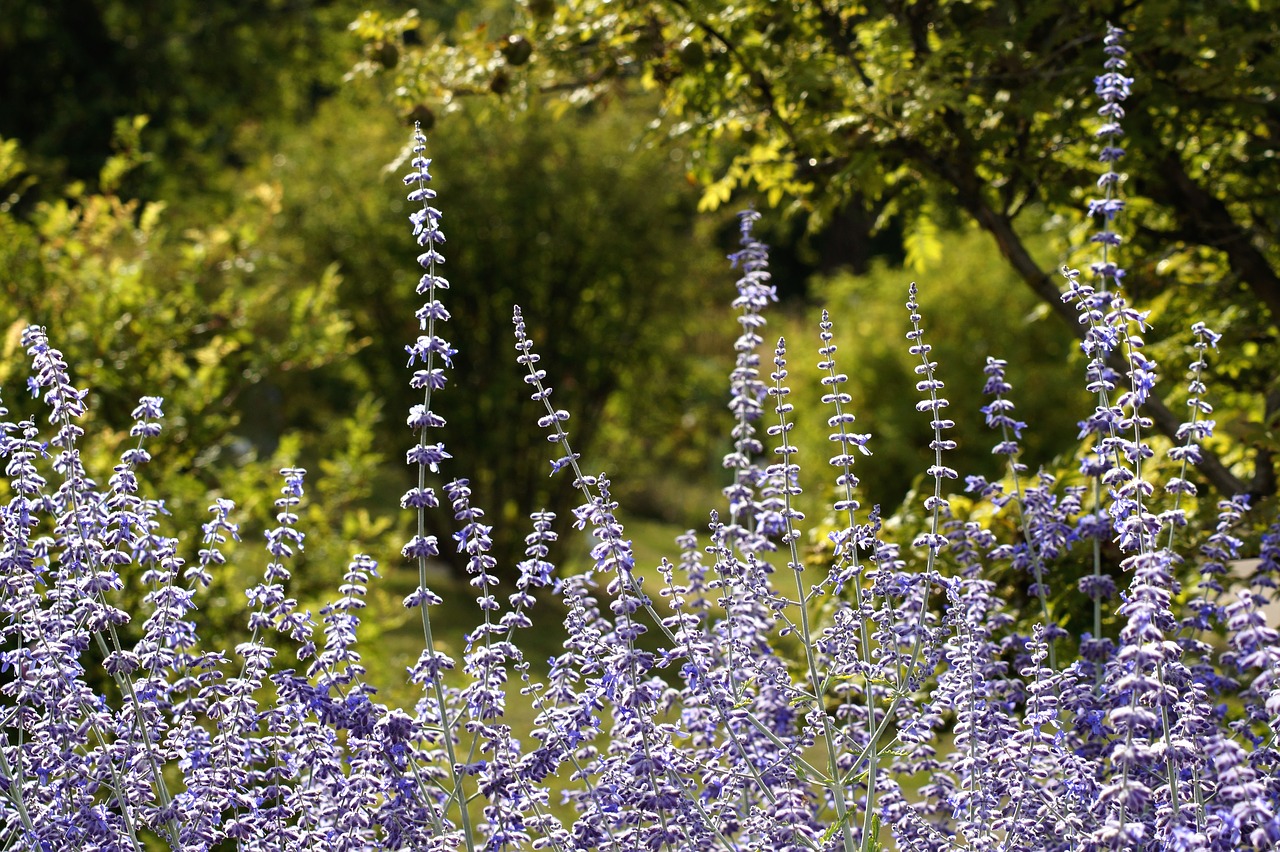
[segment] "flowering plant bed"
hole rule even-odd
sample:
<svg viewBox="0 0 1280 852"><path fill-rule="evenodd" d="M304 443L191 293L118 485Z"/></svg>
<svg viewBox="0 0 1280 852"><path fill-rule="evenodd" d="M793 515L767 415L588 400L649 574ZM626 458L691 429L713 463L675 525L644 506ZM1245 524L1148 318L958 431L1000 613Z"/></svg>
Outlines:
<svg viewBox="0 0 1280 852"><path fill-rule="evenodd" d="M435 484L452 457L432 436L455 350L443 336L443 235L422 132L412 137L411 223L420 251L421 336L406 348L421 401L407 418L419 441L406 454L419 479L401 501L419 520L403 552L420 577L404 605L420 612L425 648L408 676L422 691L413 707L387 707L363 676L356 629L376 563L354 555L334 601L315 618L289 597L290 561L305 542L297 521L306 472L287 468L262 581L247 592L250 638L229 653L200 646L194 612L237 528L231 501L216 500L193 565L162 524L163 501L141 494L136 473L163 421L161 398L144 395L134 413L136 441L102 486L80 464L85 395L43 327L25 330L30 390L46 403L50 436L34 420L4 421L0 441L9 490L3 507L0 795L5 850L585 849L870 850L1272 849L1280 843L1275 739L1280 718L1280 638L1262 614L1277 585L1277 522L1244 584L1228 573L1242 546L1232 531L1249 508L1243 495L1221 500L1214 530L1188 529L1185 502L1197 497L1191 471L1214 424L1202 376L1217 335L1197 323L1183 443L1166 451L1181 473L1156 483L1144 407L1157 367L1142 351L1146 315L1125 301L1118 262L1123 103L1129 93L1121 31L1108 27L1099 93L1103 174L1088 211L1102 221L1090 277L1066 268L1064 298L1079 311L1095 413L1082 425L1084 486L1031 476L1017 460L1020 431L1002 360L988 359L985 414L1009 473L1000 483L969 476L965 486L1018 532L1008 541L950 506L945 387L930 356L917 289L910 285L904 326L918 377L919 409L932 423L928 526L905 555L858 500L855 461L874 447L871 434L855 432L829 316L817 330L835 487L824 567L806 564L788 381L792 350L784 339L766 348L764 310L776 298L752 211L742 215L736 301L741 327L731 379L732 440L726 505L709 514L708 536L682 535L676 560L661 562L662 589L644 588L605 475L589 473L574 448L518 306L513 315L516 357L553 448L552 473L571 477L583 497L571 523L593 535L590 570L562 577L547 559L558 519L535 511L513 589L501 587L490 551L494 533L461 477ZM458 660L433 635L428 569L445 544L425 532L427 511L456 518L452 545L465 559L480 619ZM518 640L535 625L540 595L562 599L568 640L540 680ZM1010 565L1026 574L1041 611L1026 636L983 572ZM1049 584L1077 583L1098 625L1090 635L1067 636L1049 603ZM504 717L511 688L532 704L536 727L521 743ZM137 615L112 605L132 570L150 591ZM1094 570L1081 577L1062 575L1070 550L1090 552ZM1115 608L1122 620L1118 635L1104 635L1101 613ZM278 648L297 648L300 670L280 667ZM121 627L140 619L140 640L126 644ZM1119 552L1120 590L1103 548Z"/></svg>

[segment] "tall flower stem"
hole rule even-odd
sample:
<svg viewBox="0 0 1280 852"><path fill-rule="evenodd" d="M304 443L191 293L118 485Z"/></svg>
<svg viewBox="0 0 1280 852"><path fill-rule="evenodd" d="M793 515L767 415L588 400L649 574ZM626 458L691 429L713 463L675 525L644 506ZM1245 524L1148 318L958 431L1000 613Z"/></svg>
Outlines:
<svg viewBox="0 0 1280 852"><path fill-rule="evenodd" d="M771 467L768 472L779 481L784 503L782 514L784 529L781 539L788 549L789 561L787 567L792 571L796 586L796 602L800 623L800 636L804 651L810 685L812 706L810 714L820 720L827 757L827 775L838 782L840 771L832 721L823 704L823 680L814 651L814 641L808 612L809 594L804 587L803 578L804 566L796 545L801 533L794 524L805 517L793 506L793 499L801 492L798 483L799 467L790 459L797 449L789 442L788 435L793 426L788 417L794 407L786 399L791 390L784 384L787 377L785 340L780 337L775 352L775 370L771 375L773 382L768 394L775 399L776 425L769 428L769 434L780 438L777 454L781 457L781 462ZM834 802L843 845L846 852L853 852L855 845L842 783L831 783L830 788ZM876 755L873 751L871 758L873 768Z"/></svg>
<svg viewBox="0 0 1280 852"><path fill-rule="evenodd" d="M454 784L452 796L458 803L461 828L468 852L474 852L475 844L452 732L448 727L449 713L442 673L442 658L433 633L429 607L441 600L427 589L428 559L439 554L435 538L426 533L426 509L438 505L434 492L427 486L427 471L437 472L441 461L448 457L441 444L429 444L427 429L444 425L444 420L432 410L432 392L444 386L445 380L437 359L449 364L454 351L436 332L437 322L447 320L448 313L438 300L438 292L449 285L436 271L443 258L437 248L445 240L439 226L441 213L429 204L436 192L427 186L431 178L426 151L426 137L415 124L411 164L414 170L404 177L405 185L417 185L407 198L422 205L410 216L416 241L424 250L418 257L419 265L426 271L419 281L418 292L426 295L426 303L417 313L425 334L409 348L411 366L419 358L425 368L415 375L412 385L423 390L423 403L410 414L410 424L419 435L417 446L408 456L417 466L417 488L407 494L403 502L416 510L416 535L405 548L405 554L415 561L420 582L414 598L420 610L428 665L426 669L442 729L440 735L449 762Z"/></svg>

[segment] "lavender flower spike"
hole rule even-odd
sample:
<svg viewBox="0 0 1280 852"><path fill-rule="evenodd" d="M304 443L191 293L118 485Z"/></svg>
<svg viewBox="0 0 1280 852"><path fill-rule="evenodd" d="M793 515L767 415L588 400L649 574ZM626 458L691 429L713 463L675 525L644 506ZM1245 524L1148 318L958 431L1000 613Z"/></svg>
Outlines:
<svg viewBox="0 0 1280 852"><path fill-rule="evenodd" d="M744 552L772 549L773 545L754 530L759 509L756 490L765 484L766 475L754 458L763 452L763 445L757 437L754 423L762 417L768 389L760 374L760 357L758 350L763 341L760 333L766 323L761 311L770 303L777 300L776 289L770 282L768 246L753 236L753 225L761 216L755 209L740 213L741 249L728 257L732 265L743 273L737 283L738 295L731 305L741 311L738 321L742 330L735 343L736 364L731 376L731 399L729 406L736 420L733 431L734 449L724 457L724 466L734 471L734 483L723 490L729 502L730 522L726 529Z"/></svg>
<svg viewBox="0 0 1280 852"><path fill-rule="evenodd" d="M1118 145L1123 133L1120 121L1125 115L1123 101L1128 97L1133 80L1122 73L1126 66L1126 51L1122 43L1124 31L1109 24L1103 46L1107 57L1104 63L1104 73L1095 79L1095 92L1104 101L1098 112L1105 122L1095 133L1095 137L1104 143L1098 159L1107 166L1107 171L1098 179L1097 187L1105 193L1101 199L1091 199L1088 203L1089 216L1103 216L1103 229L1090 239L1103 246L1103 259L1091 265L1091 270L1101 282L1101 289L1107 290L1109 284L1118 287L1125 271L1116 266L1109 257L1109 249L1120 245L1122 240L1112 227L1115 217L1125 209L1125 202L1117 197L1117 190L1122 177L1115 169L1115 165L1124 155L1124 149Z"/></svg>

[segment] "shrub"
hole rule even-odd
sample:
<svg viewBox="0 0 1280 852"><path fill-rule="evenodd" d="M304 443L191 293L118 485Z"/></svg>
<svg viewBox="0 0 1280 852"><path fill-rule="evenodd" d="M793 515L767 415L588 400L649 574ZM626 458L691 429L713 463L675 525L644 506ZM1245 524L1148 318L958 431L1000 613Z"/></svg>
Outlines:
<svg viewBox="0 0 1280 852"><path fill-rule="evenodd" d="M291 563L305 534L298 527L305 471L288 467L262 581L247 592L251 636L234 650L237 658L200 647L193 616L200 589L224 568L220 547L238 533L231 502L219 499L203 529L203 547L189 566L177 555L178 540L162 533L162 501L142 496L136 473L161 426L161 400L144 396L134 412L136 445L123 453L105 488L80 463L84 392L41 327L23 332L22 343L33 361L28 387L43 397L53 434L46 440L33 419L4 423L2 450L10 489L3 516L4 731L0 740L0 805L9 849L1272 849L1280 840L1275 737L1280 722L1280 650L1260 608L1270 597L1276 566L1278 524L1264 537L1259 566L1245 587L1227 592L1242 542L1233 533L1248 502L1243 497L1218 503L1217 525L1200 536L1185 525L1196 488L1184 470L1156 490L1143 410L1156 365L1142 351L1144 316L1125 302L1116 258L1117 138L1129 82L1119 30L1107 29L1105 73L1098 78L1106 170L1092 283L1065 269L1066 296L1087 326L1088 390L1098 398L1095 413L1084 424L1083 484L1060 486L1016 461L1020 430L1000 359L988 361L985 414L1009 463L1004 482L965 481L983 508L961 515L943 484L959 478L946 463L949 405L926 339L916 285L908 290L908 350L918 359L918 409L930 416L933 492L924 499L925 522L906 551L888 537L877 509L862 515L855 460L873 448L871 435L857 432L825 315L819 331L837 491L823 570L805 564L787 353L782 339L763 367L764 308L774 299L766 248L751 232L758 213L743 214L736 305L742 323L731 377L732 471L726 511L710 513L709 538L679 538L680 556L659 566L661 590L646 590L605 475L587 474L566 433L519 308L513 314L517 360L542 414L538 421L556 448L552 469L572 476L582 499L572 525L592 531L591 570L558 577L546 558L556 519L544 511L533 514L514 591L500 592L490 554L493 533L464 478L437 489L436 474L452 463L443 443L432 440L455 351L443 336L441 215L433 206L425 137L415 132L410 215L421 267L421 336L407 348L419 403L407 420L419 437L406 460L419 472L405 498L419 530L402 548L420 583L404 603L419 610L426 647L409 674L422 696L409 708L386 707L365 679L355 631L376 563L357 554L319 625L287 595ZM426 532L425 515L445 502L457 523L452 546L466 560L482 623L468 635L459 661L432 632L432 608L444 603L426 584L443 542ZM1198 324L1189 387L1191 418L1166 456L1185 470L1212 429L1201 373L1217 335ZM1049 604L1049 583L1090 548L1094 569L1078 580L1099 628L1067 639ZM523 656L538 598L558 594L566 609L564 650L543 671ZM1005 565L1021 568L1031 579L1042 622L1024 636L984 572ZM111 604L132 568L148 588L139 641L120 641L130 615ZM1106 602L1117 597L1104 557L1114 551L1129 587L1119 595L1118 629L1113 636L1101 629ZM523 744L507 718L510 681L537 714ZM302 671L276 665L277 647L297 645ZM103 693L86 686L90 671L106 672Z"/></svg>

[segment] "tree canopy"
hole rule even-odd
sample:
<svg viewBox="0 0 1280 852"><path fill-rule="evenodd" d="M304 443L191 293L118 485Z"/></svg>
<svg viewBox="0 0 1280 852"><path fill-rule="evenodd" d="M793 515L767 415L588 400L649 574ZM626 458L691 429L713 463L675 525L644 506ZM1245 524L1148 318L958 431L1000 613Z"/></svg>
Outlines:
<svg viewBox="0 0 1280 852"><path fill-rule="evenodd" d="M1225 331L1225 357L1217 376L1229 440L1210 447L1199 471L1219 493L1275 494L1274 427L1280 404L1280 347L1275 346L1280 304L1277 169L1280 17L1269 0L1230 4L1168 0L1064 4L947 0L867 3L669 0L642 2L525 0L510 22L496 15L450 30L424 24L411 13L395 20L366 14L356 26L367 45L364 73L391 73L403 108L448 113L474 95L519 101L550 96L569 104L600 104L655 90L654 127L688 152L689 173L703 185L703 209L718 207L746 190L821 229L833 220L869 235L895 221L902 229L909 263L938 252L937 227L956 211L986 231L1025 285L1077 330L1075 309L1060 302L1057 258L1036 257L1027 236L1044 218L1062 217L1085 228L1081 187L1092 182L1091 141L1099 120L1088 121L1089 79L1101 69L1101 31L1108 20L1129 30L1135 90L1124 127L1129 134L1127 246L1128 290L1154 310L1160 336L1182 338L1192 316ZM1168 397L1149 410L1160 430L1171 436L1182 418ZM1184 343L1154 351L1183 363ZM386 45L397 45L396 62L380 62Z"/></svg>

